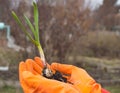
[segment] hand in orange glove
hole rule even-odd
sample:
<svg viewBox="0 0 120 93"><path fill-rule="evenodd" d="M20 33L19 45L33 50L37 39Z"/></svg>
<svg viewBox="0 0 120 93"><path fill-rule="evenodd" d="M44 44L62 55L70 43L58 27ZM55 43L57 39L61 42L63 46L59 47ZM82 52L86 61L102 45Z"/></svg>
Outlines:
<svg viewBox="0 0 120 93"><path fill-rule="evenodd" d="M69 76L68 77L68 81L72 83L75 89L76 88L79 92L84 93L101 93L101 88L100 84L96 83L94 79L90 76L88 74L86 71L80 68L70 65L66 65L57 63L54 63L51 65L52 69L57 70L64 74L68 74Z"/></svg>
<svg viewBox="0 0 120 93"><path fill-rule="evenodd" d="M43 66L42 62L40 58L36 57L35 60L35 61L31 59L26 60L26 62L20 62L19 69L19 76L21 85L24 91L24 93L83 93L81 92L80 92L76 89L73 87L73 85L61 82L56 80L48 79L44 77L41 75Z"/></svg>

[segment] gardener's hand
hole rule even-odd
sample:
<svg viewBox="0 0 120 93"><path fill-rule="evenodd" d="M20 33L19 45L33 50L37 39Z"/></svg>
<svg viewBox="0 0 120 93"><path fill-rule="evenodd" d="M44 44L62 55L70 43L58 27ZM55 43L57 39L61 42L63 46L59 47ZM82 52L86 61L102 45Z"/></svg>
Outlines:
<svg viewBox="0 0 120 93"><path fill-rule="evenodd" d="M80 92L76 89L72 86L74 85L69 84L54 80L50 79L48 79L44 77L41 75L43 67L43 66L42 62L40 58L36 57L35 60L29 59L25 61L27 62L20 62L19 69L19 76L21 85L24 91L24 93L83 93L81 92Z"/></svg>
<svg viewBox="0 0 120 93"><path fill-rule="evenodd" d="M88 73L84 70L75 66L70 65L66 65L57 63L54 63L51 65L52 69L57 70L64 74L65 74L69 75L66 77L68 77L68 81L72 83L75 89L76 88L79 92L84 93L101 93L101 88L100 84L96 83L94 79L90 76L89 77Z"/></svg>

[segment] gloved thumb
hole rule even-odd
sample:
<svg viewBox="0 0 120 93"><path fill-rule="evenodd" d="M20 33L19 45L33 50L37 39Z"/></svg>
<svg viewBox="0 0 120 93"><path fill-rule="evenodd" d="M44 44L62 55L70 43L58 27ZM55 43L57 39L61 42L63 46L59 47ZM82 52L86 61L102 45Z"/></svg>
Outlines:
<svg viewBox="0 0 120 93"><path fill-rule="evenodd" d="M76 66L64 64L56 63L52 63L51 66L52 69L55 70L60 71L62 73L67 74L71 74L73 70L75 67Z"/></svg>

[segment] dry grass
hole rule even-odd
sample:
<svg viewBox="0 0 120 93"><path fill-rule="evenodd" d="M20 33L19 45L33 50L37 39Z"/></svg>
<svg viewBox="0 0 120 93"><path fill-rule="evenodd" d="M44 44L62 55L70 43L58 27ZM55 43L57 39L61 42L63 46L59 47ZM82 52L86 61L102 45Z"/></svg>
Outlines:
<svg viewBox="0 0 120 93"><path fill-rule="evenodd" d="M87 34L81 37L80 36L79 44L79 48L77 48L75 52L77 53L78 50L79 52L79 54L82 55L87 56L100 57L115 58L120 58L120 46L119 39L120 41L120 36L113 32L107 31L97 31L93 32L90 32Z"/></svg>

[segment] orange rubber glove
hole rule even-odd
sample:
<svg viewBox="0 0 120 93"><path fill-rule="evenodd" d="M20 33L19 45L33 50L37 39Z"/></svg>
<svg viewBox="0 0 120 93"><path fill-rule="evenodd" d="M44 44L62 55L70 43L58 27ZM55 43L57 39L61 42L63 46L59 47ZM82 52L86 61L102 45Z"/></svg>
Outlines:
<svg viewBox="0 0 120 93"><path fill-rule="evenodd" d="M101 92L101 88L100 84L96 83L94 79L90 76L89 77L88 73L84 70L75 66L70 65L66 65L57 63L52 63L51 67L53 68L51 69L57 70L64 74L68 74L69 76L68 77L68 81L72 83L75 89L76 88L79 92L84 93L103 93Z"/></svg>
<svg viewBox="0 0 120 93"><path fill-rule="evenodd" d="M19 75L20 83L23 89L24 93L83 93L81 92L80 92L76 89L74 88L72 84L69 84L55 80L49 79L46 78L41 75L43 66L42 62L40 58L36 57L35 60L35 61L31 59L26 60L26 62L20 62L19 67Z"/></svg>

